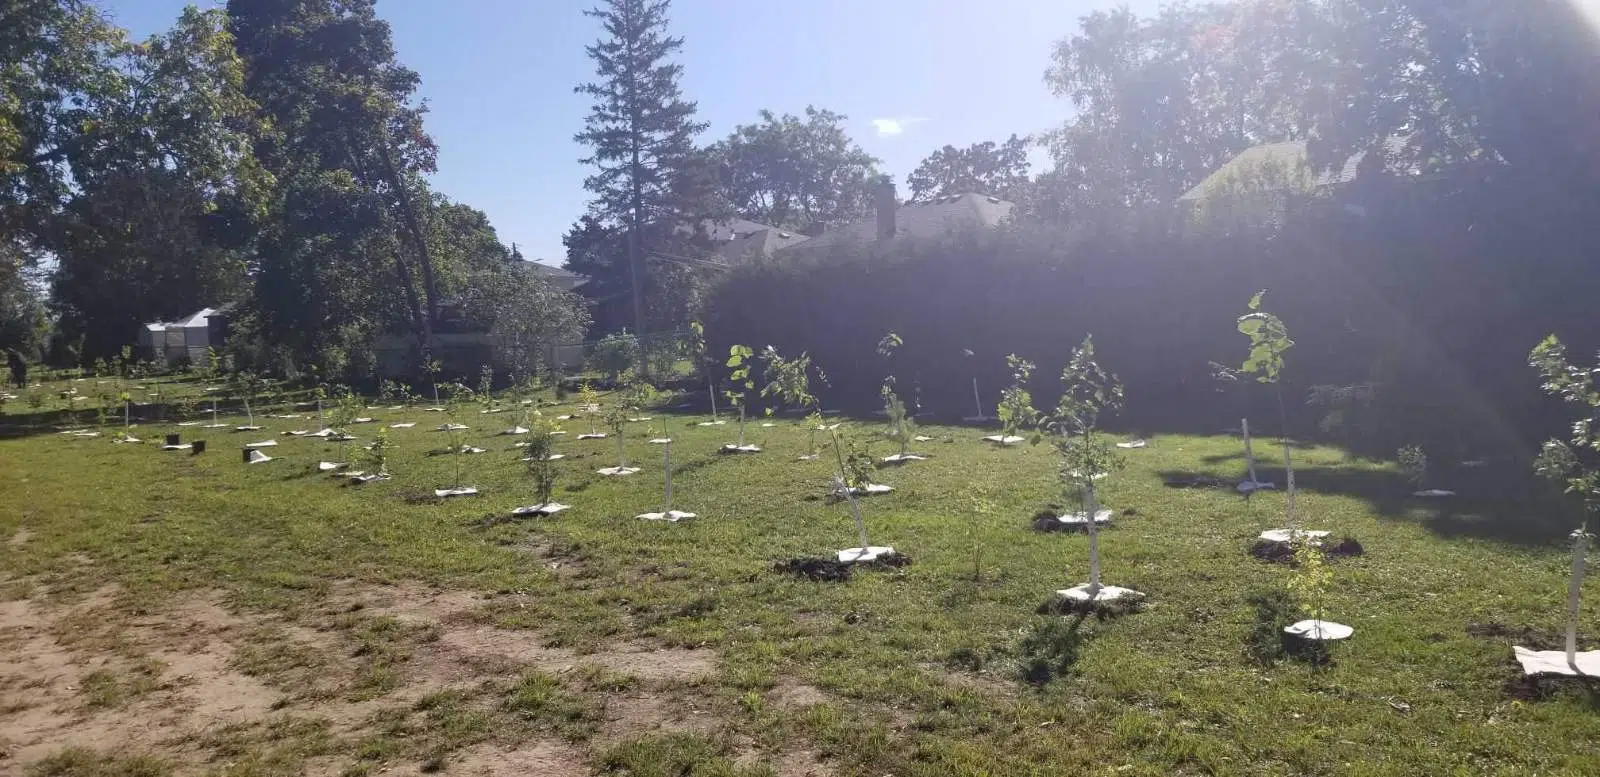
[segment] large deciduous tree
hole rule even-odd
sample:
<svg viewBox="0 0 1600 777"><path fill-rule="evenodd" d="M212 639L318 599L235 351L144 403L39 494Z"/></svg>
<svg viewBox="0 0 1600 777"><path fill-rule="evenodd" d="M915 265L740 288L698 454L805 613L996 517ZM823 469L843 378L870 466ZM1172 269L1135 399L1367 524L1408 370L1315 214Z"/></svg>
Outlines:
<svg viewBox="0 0 1600 777"><path fill-rule="evenodd" d="M256 212L269 180L254 163L248 134L254 107L242 91L242 68L220 10L185 10L173 29L131 50L122 69L125 90L103 98L92 124L94 136L79 140L69 154L74 188L46 242L58 261L51 286L62 336L82 345L82 357L108 356L133 340L140 322L171 319L202 307L231 301L247 287L244 247L250 218Z"/></svg>
<svg viewBox="0 0 1600 777"><path fill-rule="evenodd" d="M1025 196L1029 182L1030 163L1027 156L1033 139L1014 134L1001 144L987 141L962 148L946 145L923 160L907 178L912 202L926 202L950 195L974 192L1015 200Z"/></svg>
<svg viewBox="0 0 1600 777"><path fill-rule="evenodd" d="M250 323L263 340L286 347L299 358L323 360L326 374L346 370L349 358L362 356L374 333L405 323L417 336L419 350L429 349L441 299L427 238L426 209L429 197L423 176L434 169L436 148L421 126L424 109L414 98L420 77L397 61L388 25L376 16L372 0L230 0L228 9L239 52L246 64L246 91L261 106L263 128L255 145L256 156L277 181L256 241L255 288Z"/></svg>
<svg viewBox="0 0 1600 777"><path fill-rule="evenodd" d="M83 0L0 0L0 296L17 299L28 297L26 273L49 248L42 245L72 189L70 158L88 140L104 137L94 121L103 102L121 96L127 88L116 61L129 50L123 33L104 19L97 6Z"/></svg>
<svg viewBox="0 0 1600 777"><path fill-rule="evenodd" d="M709 149L719 175L717 192L734 213L746 219L798 231L817 223L840 223L861 218L870 212L878 161L855 143L844 130L845 116L808 105L802 117L763 110L757 123L737 126L729 136Z"/></svg>
<svg viewBox="0 0 1600 777"><path fill-rule="evenodd" d="M621 257L614 251L589 252L594 261L587 270L619 277L619 264L626 269L636 329L644 336L647 325L645 305L646 269L643 254L651 233L674 233L681 224L694 223L693 214L684 213L682 195L696 158L695 137L708 125L695 121L696 104L683 98L679 85L683 68L671 60L684 41L667 33L670 0L608 0L585 14L600 21L605 36L585 49L595 64L597 80L576 86L576 92L592 99L592 108L575 140L590 149L582 162L594 167L584 186L593 196L589 216L577 233L598 237L595 228L621 235L626 245ZM591 247L599 240L579 243ZM569 256L574 241L569 237Z"/></svg>
<svg viewBox="0 0 1600 777"><path fill-rule="evenodd" d="M1324 63L1313 55L1316 44L1326 41L1316 3L1290 3L1283 0L1244 0L1230 4L1193 5L1181 3L1164 7L1154 18L1142 19L1126 8L1085 15L1076 34L1056 44L1045 82L1059 96L1071 100L1076 116L1045 138L1056 166L1048 181L1050 209L1083 211L1170 202L1240 151L1257 143L1304 138L1308 130L1301 108L1326 78L1319 74Z"/></svg>

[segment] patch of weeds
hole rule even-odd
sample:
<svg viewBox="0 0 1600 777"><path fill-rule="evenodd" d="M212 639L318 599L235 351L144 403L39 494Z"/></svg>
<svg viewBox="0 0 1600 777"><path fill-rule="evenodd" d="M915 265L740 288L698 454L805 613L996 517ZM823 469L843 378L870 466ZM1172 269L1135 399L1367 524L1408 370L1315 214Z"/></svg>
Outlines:
<svg viewBox="0 0 1600 777"><path fill-rule="evenodd" d="M329 721L319 718L312 719L281 716L257 723L231 725L205 734L199 743L212 752L214 758L231 764L226 774L239 777L297 775L303 773L304 760L333 752L336 744Z"/></svg>
<svg viewBox="0 0 1600 777"><path fill-rule="evenodd" d="M629 777L772 777L775 773L766 765L740 766L723 756L723 749L705 737L684 732L640 737L625 741L606 750L598 759L601 772Z"/></svg>
<svg viewBox="0 0 1600 777"><path fill-rule="evenodd" d="M1017 652L1020 662L1020 678L1031 685L1038 687L1069 671L1078 658L1085 637L1081 629L1084 620L1081 616L1073 619L1050 618L1038 619L1018 643Z"/></svg>
<svg viewBox="0 0 1600 777"><path fill-rule="evenodd" d="M582 740L592 735L601 717L599 711L584 700L573 695L553 676L537 670L530 670L524 674L506 695L503 704L507 710L541 727L555 731L572 740Z"/></svg>
<svg viewBox="0 0 1600 777"><path fill-rule="evenodd" d="M34 763L25 774L29 777L167 777L174 773L172 765L166 761L146 756L134 756L120 757L103 754L86 748L68 748Z"/></svg>
<svg viewBox="0 0 1600 777"><path fill-rule="evenodd" d="M1035 609L1039 615L1059 615L1084 617L1092 615L1098 620L1105 620L1139 611L1144 606L1144 600L1135 598L1107 601L1080 602L1057 595L1044 601Z"/></svg>
<svg viewBox="0 0 1600 777"><path fill-rule="evenodd" d="M953 670L972 672L981 672L984 668L989 659L989 651L985 648L967 645L952 648L946 656L944 662L947 667Z"/></svg>
<svg viewBox="0 0 1600 777"><path fill-rule="evenodd" d="M109 669L99 669L83 677L79 684L79 693L84 699L86 706L97 709L108 709L122 706L134 698L161 687L160 677L165 669L165 664L158 660L146 657L137 661L123 672Z"/></svg>
<svg viewBox="0 0 1600 777"><path fill-rule="evenodd" d="M470 699L459 691L443 691L426 695L416 702L413 708L425 714L426 726L422 735L423 759L419 768L425 773L434 773L444 769L449 754L459 749L487 740L494 730L494 719L492 713L472 707Z"/></svg>
<svg viewBox="0 0 1600 777"><path fill-rule="evenodd" d="M1284 628L1298 621L1301 607L1294 597L1285 591L1277 589L1263 589L1247 596L1244 601L1255 609L1251 628L1246 639L1246 654L1253 661L1262 665L1271 666L1287 656Z"/></svg>
<svg viewBox="0 0 1600 777"><path fill-rule="evenodd" d="M576 666L567 676L570 681L586 692L600 692L615 693L630 690L638 685L638 678L632 675L615 671L598 664L587 663Z"/></svg>
<svg viewBox="0 0 1600 777"><path fill-rule="evenodd" d="M438 628L431 624L408 624L389 616L358 619L351 629L351 636L357 643L352 655L361 660L351 691L352 698L357 701L368 700L385 695L402 684L401 666L411 658L416 645L437 640L439 635Z"/></svg>
<svg viewBox="0 0 1600 777"><path fill-rule="evenodd" d="M237 648L230 666L245 674L259 678L287 691L304 693L329 662L321 650L286 639L280 629L254 634L249 641Z"/></svg>

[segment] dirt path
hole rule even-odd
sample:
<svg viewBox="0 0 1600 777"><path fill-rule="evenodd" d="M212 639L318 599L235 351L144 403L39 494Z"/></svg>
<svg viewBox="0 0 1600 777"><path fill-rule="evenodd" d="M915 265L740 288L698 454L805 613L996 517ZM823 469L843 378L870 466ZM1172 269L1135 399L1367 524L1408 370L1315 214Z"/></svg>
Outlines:
<svg viewBox="0 0 1600 777"><path fill-rule="evenodd" d="M385 774L586 775L600 749L626 738L657 731L690 731L714 735L728 726L700 688L717 674L716 654L623 641L588 655L546 645L536 632L485 626L484 609L514 603L416 585L378 586L336 583L330 595L291 617L238 611L218 591L188 591L147 612L138 612L119 588L104 587L85 596L57 595L34 585L29 598L0 602L0 774L20 774L47 758L145 756L164 762L175 775L195 774L246 758L299 766L301 774L341 775L355 765ZM530 673L556 678L556 698L573 700L561 715L546 715L539 699L508 714L507 700ZM826 774L811 754L749 757L767 763L783 775Z"/></svg>

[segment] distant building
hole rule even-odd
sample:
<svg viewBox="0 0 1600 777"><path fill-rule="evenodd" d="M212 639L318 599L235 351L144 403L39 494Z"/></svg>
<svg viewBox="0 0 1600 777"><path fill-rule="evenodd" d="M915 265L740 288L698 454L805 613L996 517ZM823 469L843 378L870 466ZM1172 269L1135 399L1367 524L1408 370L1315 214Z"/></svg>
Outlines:
<svg viewBox="0 0 1600 777"><path fill-rule="evenodd" d="M230 303L214 308L207 307L174 322L152 322L142 325L138 335L138 349L142 357L168 364L205 364L209 349L221 349L229 333L234 304Z"/></svg>

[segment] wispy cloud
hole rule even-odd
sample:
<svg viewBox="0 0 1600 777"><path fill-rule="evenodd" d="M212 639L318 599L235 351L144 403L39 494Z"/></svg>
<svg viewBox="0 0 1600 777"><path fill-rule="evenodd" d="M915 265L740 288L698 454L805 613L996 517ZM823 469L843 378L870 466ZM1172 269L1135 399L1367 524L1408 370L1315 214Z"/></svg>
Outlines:
<svg viewBox="0 0 1600 777"><path fill-rule="evenodd" d="M905 133L908 129L917 124L928 120L923 117L901 117L899 118L877 118L870 120L878 136L884 138L896 137Z"/></svg>

